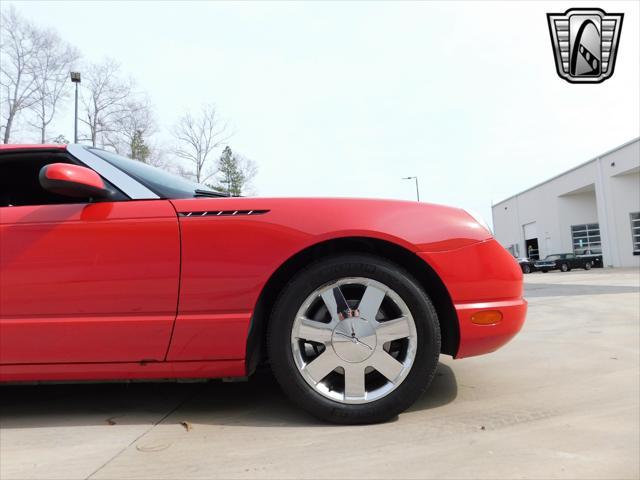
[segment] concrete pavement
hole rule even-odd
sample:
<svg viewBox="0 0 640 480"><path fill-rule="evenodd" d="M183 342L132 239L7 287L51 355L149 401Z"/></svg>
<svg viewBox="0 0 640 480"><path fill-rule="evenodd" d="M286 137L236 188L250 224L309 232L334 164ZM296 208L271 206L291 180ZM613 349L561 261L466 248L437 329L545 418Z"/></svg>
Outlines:
<svg viewBox="0 0 640 480"><path fill-rule="evenodd" d="M640 287L638 269L533 273L525 277L530 310L524 329L513 342L492 355L455 361L443 356L433 385L418 403L396 420L383 425L344 427L322 424L289 404L266 371L243 383L199 383L8 386L0 388L0 479L26 478L544 478L640 478Z"/></svg>

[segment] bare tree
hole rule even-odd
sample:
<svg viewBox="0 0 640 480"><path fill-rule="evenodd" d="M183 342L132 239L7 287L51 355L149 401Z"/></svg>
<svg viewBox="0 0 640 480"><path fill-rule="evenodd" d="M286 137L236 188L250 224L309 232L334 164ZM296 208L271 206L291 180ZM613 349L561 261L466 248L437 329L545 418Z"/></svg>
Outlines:
<svg viewBox="0 0 640 480"><path fill-rule="evenodd" d="M114 122L113 128L105 134L105 145L111 146L116 152L125 154L126 153L129 157L146 163L150 156L151 152L149 142L150 138L157 130L157 126L149 99L145 97L140 99L136 98L129 99L122 104L123 111Z"/></svg>
<svg viewBox="0 0 640 480"><path fill-rule="evenodd" d="M186 160L192 165L193 169L189 174L199 183L203 183L217 172L209 165L215 161L211 155L214 150L224 144L232 135L227 132L227 123L221 120L214 105L204 105L198 115L194 115L189 112L184 115L173 128L173 134L178 143L175 153L180 158Z"/></svg>
<svg viewBox="0 0 640 480"><path fill-rule="evenodd" d="M237 158L238 167L242 173L244 181L241 187L241 194L248 195L255 195L256 190L254 185L253 180L256 176L258 172L258 166L255 161L244 156L243 155L235 154Z"/></svg>
<svg viewBox="0 0 640 480"><path fill-rule="evenodd" d="M164 144L156 141L149 141L149 156L144 162L155 167L180 175L182 172L176 162L171 148L167 148Z"/></svg>
<svg viewBox="0 0 640 480"><path fill-rule="evenodd" d="M65 42L52 30L44 30L41 35L40 47L35 58L35 101L31 108L35 115L35 121L28 122L40 130L40 143L45 143L47 139L46 134L46 129L53 119L60 101L69 97L69 87L68 77L71 66L78 61L80 54L78 50Z"/></svg>
<svg viewBox="0 0 640 480"><path fill-rule="evenodd" d="M88 127L89 135L86 139L95 147L99 144L104 145L109 143L108 136L116 133L119 124L128 112L127 102L131 96L133 86L131 81L120 79L120 67L115 61L108 59L101 63L90 65L82 85L83 94L82 99L84 112L80 120Z"/></svg>
<svg viewBox="0 0 640 480"><path fill-rule="evenodd" d="M36 60L41 47L41 39L39 33L35 27L16 12L15 8L11 7L8 11L1 14L0 19L0 86L2 90L3 130L3 143L7 144L10 140L12 128L17 115L23 110L31 107L36 100L37 85L35 72Z"/></svg>

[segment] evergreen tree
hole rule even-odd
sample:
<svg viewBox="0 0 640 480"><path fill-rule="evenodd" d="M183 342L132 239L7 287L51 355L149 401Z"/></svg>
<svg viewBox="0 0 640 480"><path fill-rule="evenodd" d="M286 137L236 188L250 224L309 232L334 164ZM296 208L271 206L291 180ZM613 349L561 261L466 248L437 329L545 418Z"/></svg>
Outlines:
<svg viewBox="0 0 640 480"><path fill-rule="evenodd" d="M240 196L246 180L245 176L239 164L237 156L232 151L228 145L223 151L219 160L218 167L218 176L219 184L216 188L227 193L230 196Z"/></svg>
<svg viewBox="0 0 640 480"><path fill-rule="evenodd" d="M58 144L67 144L71 143L63 134L59 134L59 135L52 139L52 142Z"/></svg>
<svg viewBox="0 0 640 480"><path fill-rule="evenodd" d="M150 149L146 144L143 137L141 130L136 130L132 138L130 148L131 146L131 158L142 162L147 164L150 154Z"/></svg>

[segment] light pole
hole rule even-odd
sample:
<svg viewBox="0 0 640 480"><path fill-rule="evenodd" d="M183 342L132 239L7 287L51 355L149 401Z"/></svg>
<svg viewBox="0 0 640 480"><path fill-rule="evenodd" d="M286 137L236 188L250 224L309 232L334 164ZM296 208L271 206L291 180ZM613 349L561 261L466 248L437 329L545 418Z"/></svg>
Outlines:
<svg viewBox="0 0 640 480"><path fill-rule="evenodd" d="M419 186L418 181L418 177L416 176L411 176L407 177L404 177L401 179L408 180L414 179L415 181L416 191L417 199L418 203L420 201Z"/></svg>
<svg viewBox="0 0 640 480"><path fill-rule="evenodd" d="M80 72L70 72L70 75L72 83L75 83L75 108L74 131L74 143L78 143L78 87L81 81L81 76Z"/></svg>

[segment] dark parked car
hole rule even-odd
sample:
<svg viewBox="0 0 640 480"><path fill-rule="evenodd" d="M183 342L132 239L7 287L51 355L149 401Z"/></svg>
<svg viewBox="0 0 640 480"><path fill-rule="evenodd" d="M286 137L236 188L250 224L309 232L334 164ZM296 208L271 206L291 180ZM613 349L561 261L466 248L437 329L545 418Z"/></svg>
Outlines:
<svg viewBox="0 0 640 480"><path fill-rule="evenodd" d="M521 258L517 258L517 260L523 273L526 274L536 271L535 265L535 261L525 257Z"/></svg>
<svg viewBox="0 0 640 480"><path fill-rule="evenodd" d="M582 254L578 253L577 257L587 259L591 263L591 267L596 268L603 268L603 259L602 254L596 254L592 252L593 251L588 249L584 250Z"/></svg>
<svg viewBox="0 0 640 480"><path fill-rule="evenodd" d="M594 266L595 256L576 256L574 253L550 254L542 260L536 261L534 264L535 268L545 273L551 270L559 270L563 272L567 272L574 268L581 268L588 270ZM602 263L600 259L600 264Z"/></svg>

